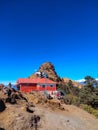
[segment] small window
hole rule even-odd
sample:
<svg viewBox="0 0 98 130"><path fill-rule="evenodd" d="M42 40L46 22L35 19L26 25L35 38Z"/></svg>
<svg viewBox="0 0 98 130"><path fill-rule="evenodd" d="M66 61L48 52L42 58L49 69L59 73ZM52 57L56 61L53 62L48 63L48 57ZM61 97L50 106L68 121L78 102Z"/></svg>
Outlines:
<svg viewBox="0 0 98 130"><path fill-rule="evenodd" d="M45 85L42 85L43 88L45 88Z"/></svg>
<svg viewBox="0 0 98 130"><path fill-rule="evenodd" d="M50 85L50 87L53 87L53 85Z"/></svg>

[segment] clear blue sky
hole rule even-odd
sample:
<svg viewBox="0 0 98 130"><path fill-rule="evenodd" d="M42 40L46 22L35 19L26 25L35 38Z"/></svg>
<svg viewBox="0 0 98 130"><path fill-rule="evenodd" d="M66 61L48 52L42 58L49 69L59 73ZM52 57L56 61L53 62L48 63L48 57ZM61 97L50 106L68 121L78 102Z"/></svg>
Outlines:
<svg viewBox="0 0 98 130"><path fill-rule="evenodd" d="M43 62L49 61L53 63L58 74L62 77L68 77L75 80L83 78L87 75L90 75L98 79L98 4L97 0L0 0L0 80L15 80L20 77L27 77L33 73Z"/></svg>

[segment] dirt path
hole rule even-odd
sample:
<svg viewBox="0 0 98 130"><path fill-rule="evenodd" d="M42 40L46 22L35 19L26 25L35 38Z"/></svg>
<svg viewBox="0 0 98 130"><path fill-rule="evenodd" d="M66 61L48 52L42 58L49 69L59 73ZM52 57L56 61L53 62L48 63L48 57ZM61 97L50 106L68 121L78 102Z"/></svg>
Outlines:
<svg viewBox="0 0 98 130"><path fill-rule="evenodd" d="M38 130L98 130L98 119L97 119L93 116L81 109L74 106L64 105L65 111L57 110L59 109L52 110L51 108L43 106L39 106L35 107L35 111L34 114L39 115L40 115L41 119L39 125ZM30 118L31 118L33 114L29 113L25 111L24 105L21 104L21 106L19 105L9 105L8 103L7 108L4 112L0 113L0 127L5 128L5 130L35 130L35 128L30 128L30 123L29 125Z"/></svg>
<svg viewBox="0 0 98 130"><path fill-rule="evenodd" d="M97 119L93 116L83 110L78 108L74 106L65 105L65 107L66 111L54 111L43 109L43 108L39 110L41 114L42 112L43 114L43 120L44 120L42 124L43 128L40 130L98 130L98 119Z"/></svg>

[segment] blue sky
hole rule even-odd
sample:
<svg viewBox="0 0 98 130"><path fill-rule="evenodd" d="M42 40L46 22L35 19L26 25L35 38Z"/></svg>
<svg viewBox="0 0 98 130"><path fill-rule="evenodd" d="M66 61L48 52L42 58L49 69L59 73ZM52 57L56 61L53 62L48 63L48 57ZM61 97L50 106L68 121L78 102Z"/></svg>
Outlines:
<svg viewBox="0 0 98 130"><path fill-rule="evenodd" d="M0 0L0 62L0 81L12 80L16 80L20 77L27 77L33 73L37 69L38 69L41 64L47 61L49 61L53 63L58 74L62 77L67 77L75 80L83 78L87 75L90 75L98 79L98 20L98 4L97 0L35 0L37 1L31 0Z"/></svg>

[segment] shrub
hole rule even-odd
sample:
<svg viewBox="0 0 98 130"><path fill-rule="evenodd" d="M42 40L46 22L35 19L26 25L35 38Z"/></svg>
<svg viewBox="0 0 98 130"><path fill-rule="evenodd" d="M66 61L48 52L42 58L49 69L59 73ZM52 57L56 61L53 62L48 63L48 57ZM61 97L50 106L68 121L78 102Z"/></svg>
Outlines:
<svg viewBox="0 0 98 130"><path fill-rule="evenodd" d="M78 97L70 94L68 94L64 97L64 101L65 103L70 105L71 104L75 105L79 105L79 101Z"/></svg>

